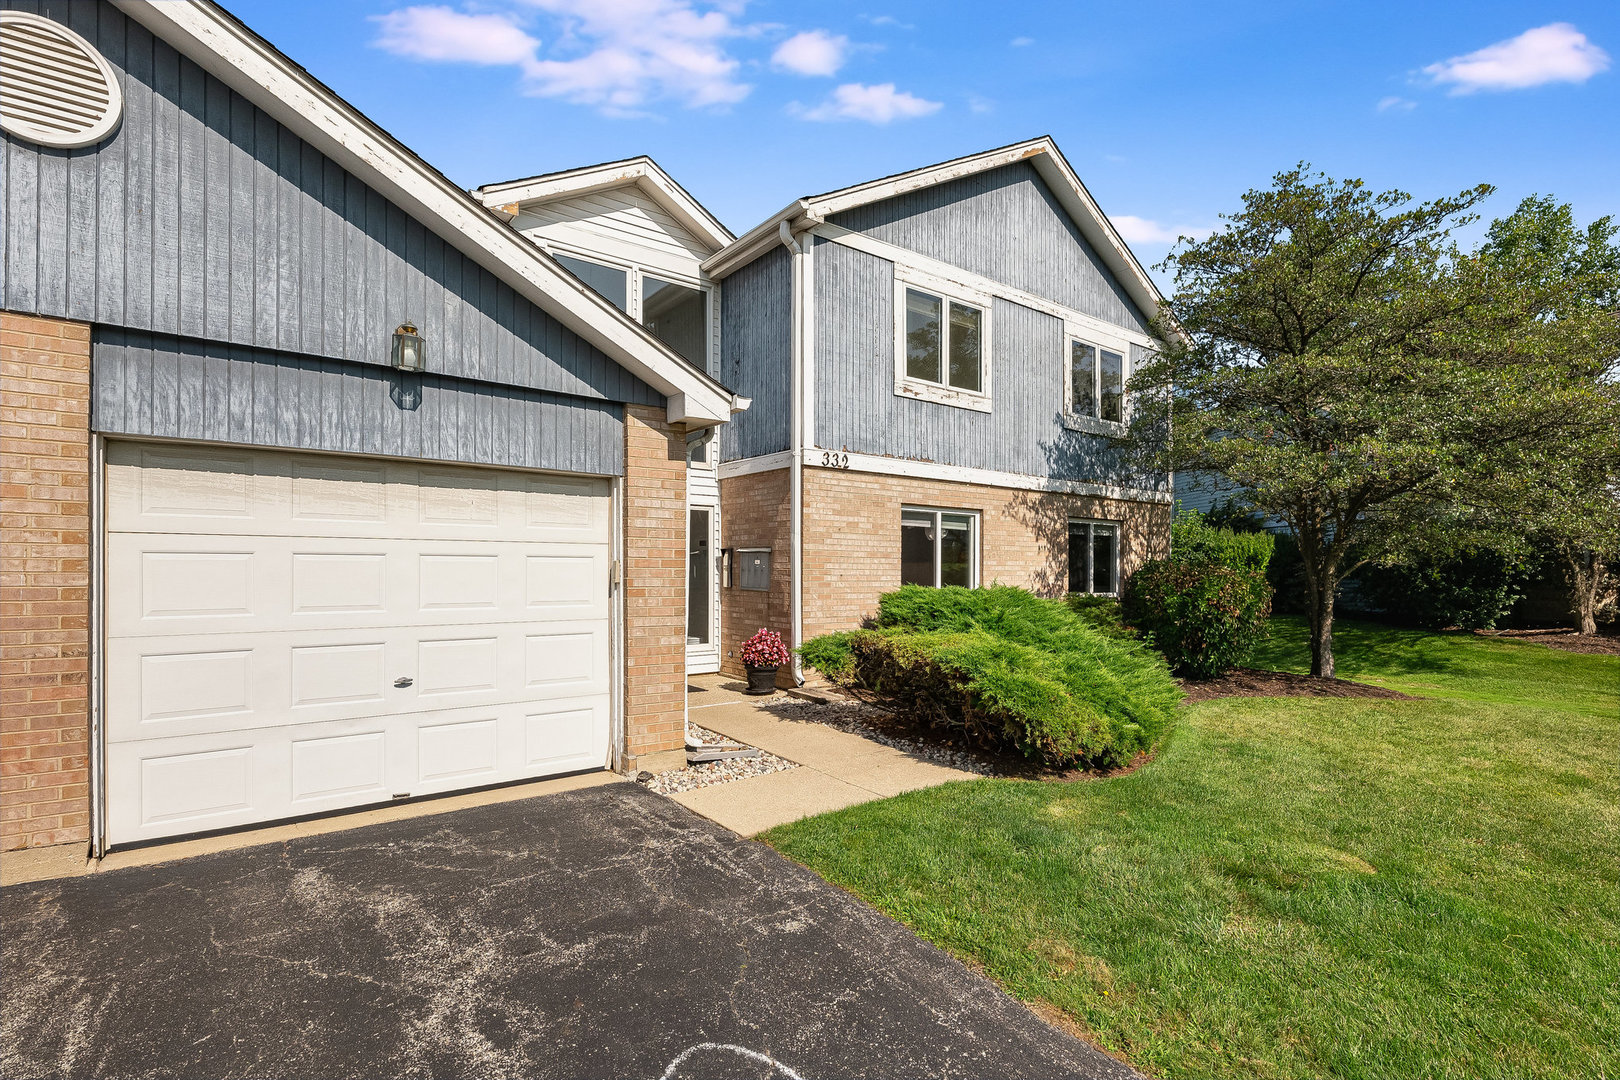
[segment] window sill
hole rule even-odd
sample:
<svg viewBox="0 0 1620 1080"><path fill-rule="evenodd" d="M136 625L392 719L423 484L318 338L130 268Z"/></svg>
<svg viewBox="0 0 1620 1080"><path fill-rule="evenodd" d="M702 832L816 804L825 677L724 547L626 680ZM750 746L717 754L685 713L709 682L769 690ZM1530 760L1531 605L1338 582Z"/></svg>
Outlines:
<svg viewBox="0 0 1620 1080"><path fill-rule="evenodd" d="M969 391L913 379L902 379L896 383L894 395L907 398L987 413L992 412L991 397L985 393Z"/></svg>
<svg viewBox="0 0 1620 1080"><path fill-rule="evenodd" d="M1104 436L1123 437L1128 433L1128 424L1069 414L1064 414L1062 423L1069 430Z"/></svg>

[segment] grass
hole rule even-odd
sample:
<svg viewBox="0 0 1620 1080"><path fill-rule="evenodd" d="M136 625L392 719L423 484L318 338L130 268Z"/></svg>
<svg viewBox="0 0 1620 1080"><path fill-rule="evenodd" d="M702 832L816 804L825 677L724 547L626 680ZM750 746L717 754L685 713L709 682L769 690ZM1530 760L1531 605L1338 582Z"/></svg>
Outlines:
<svg viewBox="0 0 1620 1080"><path fill-rule="evenodd" d="M1129 775L1072 785L985 779L920 791L783 826L763 838L994 977L1020 998L1058 1007L1105 1048L1159 1077L1620 1077L1620 659L1558 652L1535 643L1347 625L1336 635L1340 674L1422 696L1426 699L1219 699L1187 708L1157 760ZM1307 671L1304 627L1282 618L1258 666Z"/></svg>

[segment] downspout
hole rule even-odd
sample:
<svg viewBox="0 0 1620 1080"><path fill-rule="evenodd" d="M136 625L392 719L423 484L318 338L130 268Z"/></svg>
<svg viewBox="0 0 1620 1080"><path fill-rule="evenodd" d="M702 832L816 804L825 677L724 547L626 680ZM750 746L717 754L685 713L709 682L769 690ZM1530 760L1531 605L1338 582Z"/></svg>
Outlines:
<svg viewBox="0 0 1620 1080"><path fill-rule="evenodd" d="M791 253L790 418L790 618L793 645L791 671L795 685L804 685L803 662L796 648L802 643L803 616L802 587L803 452L804 442L803 419L804 397L803 377L804 353L804 327L809 315L805 308L805 245L795 238L788 220L779 221L779 239Z"/></svg>

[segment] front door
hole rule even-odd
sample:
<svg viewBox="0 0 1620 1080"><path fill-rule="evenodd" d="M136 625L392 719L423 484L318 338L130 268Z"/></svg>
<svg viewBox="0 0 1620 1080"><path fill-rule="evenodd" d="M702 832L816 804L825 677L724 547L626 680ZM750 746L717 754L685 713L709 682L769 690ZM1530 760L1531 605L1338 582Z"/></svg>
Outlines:
<svg viewBox="0 0 1620 1080"><path fill-rule="evenodd" d="M718 613L716 600L718 571L716 526L717 520L716 507L712 505L690 505L689 510L687 576L687 669L689 673L715 672L720 667L717 643Z"/></svg>

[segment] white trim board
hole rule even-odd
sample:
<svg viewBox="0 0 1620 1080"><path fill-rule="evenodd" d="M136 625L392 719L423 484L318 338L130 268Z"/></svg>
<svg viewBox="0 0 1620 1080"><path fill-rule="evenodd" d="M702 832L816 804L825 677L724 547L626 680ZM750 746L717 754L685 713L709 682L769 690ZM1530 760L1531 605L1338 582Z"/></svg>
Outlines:
<svg viewBox="0 0 1620 1080"><path fill-rule="evenodd" d="M914 279L933 278L944 288L953 288L966 294L964 300L976 296L999 299L1060 319L1069 326L1084 329L1085 336L1111 338L1120 345L1133 344L1152 349L1153 341L1148 335L1064 306L1051 300L903 247L829 223L818 223L809 231L827 241L841 244L896 264L897 276L908 274Z"/></svg>
<svg viewBox="0 0 1620 1080"><path fill-rule="evenodd" d="M579 195L632 185L640 188L714 251L734 242L735 236L695 198L683 188L649 156L641 156L526 178L483 185L473 192L487 206L496 207L549 201L558 197Z"/></svg>
<svg viewBox="0 0 1620 1080"><path fill-rule="evenodd" d="M564 270L527 239L233 17L208 0L114 0L120 9L397 205L616 362L664 394L670 421L703 424L727 421L738 404L735 395L691 365Z"/></svg>
<svg viewBox="0 0 1620 1080"><path fill-rule="evenodd" d="M1021 490L1044 491L1139 502L1171 504L1174 496L1168 492L1031 475L810 447L803 452L803 466L832 472L851 471ZM793 451L781 451L770 454L720 463L719 474L721 481L735 477L787 468L794 460ZM823 455L839 460L838 466L822 465Z"/></svg>

